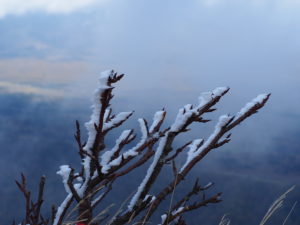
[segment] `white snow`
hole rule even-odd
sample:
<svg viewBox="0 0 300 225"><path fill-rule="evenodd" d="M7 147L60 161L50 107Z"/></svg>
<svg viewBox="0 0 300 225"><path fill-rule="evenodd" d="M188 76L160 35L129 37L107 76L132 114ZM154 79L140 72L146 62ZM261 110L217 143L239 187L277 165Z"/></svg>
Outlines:
<svg viewBox="0 0 300 225"><path fill-rule="evenodd" d="M187 110L186 107L180 109L176 117L175 121L172 125L170 131L175 132L176 132L180 131L189 118L197 111L193 110Z"/></svg>
<svg viewBox="0 0 300 225"><path fill-rule="evenodd" d="M220 96L224 94L225 92L229 90L229 87L218 87L216 88L215 88L212 92L214 96Z"/></svg>
<svg viewBox="0 0 300 225"><path fill-rule="evenodd" d="M202 141L203 143L203 139L197 139L193 141L189 146L189 150L187 154L187 162L193 161L192 160L195 156L196 152L198 148L201 143Z"/></svg>
<svg viewBox="0 0 300 225"><path fill-rule="evenodd" d="M184 207L179 207L179 208L175 210L170 214L175 215L177 215L175 214L182 212L180 211L184 210ZM161 214L161 224L157 224L160 225L164 224L167 218L167 214L163 214L162 216Z"/></svg>
<svg viewBox="0 0 300 225"><path fill-rule="evenodd" d="M89 183L90 175L90 166L91 158L88 156L87 156L83 159L84 173L85 181L81 186L76 189L77 192L80 197L83 197L83 195L87 187L88 181Z"/></svg>
<svg viewBox="0 0 300 225"><path fill-rule="evenodd" d="M116 141L116 143L114 147L110 150L105 151L102 155L101 158L101 163L100 163L102 167L101 172L105 174L106 173L107 173L110 168L110 166L108 165L111 160L112 157L115 153L120 147L120 145L124 140L128 139L131 134L132 130L126 130L122 132L120 136Z"/></svg>
<svg viewBox="0 0 300 225"><path fill-rule="evenodd" d="M206 149L212 142L219 133L221 130L221 128L225 126L233 117L229 115L226 114L219 117L219 120L215 127L214 131L204 143L200 147L195 150L194 147L195 149L196 144L200 142L200 139L196 140L191 144L192 146L189 151L188 154L187 160L186 161L182 168L180 169L180 173L182 172L193 159L200 155L202 151Z"/></svg>
<svg viewBox="0 0 300 225"><path fill-rule="evenodd" d="M177 215L175 214L182 212L180 211L184 210L184 207L179 207L179 208L173 211L172 214L173 215Z"/></svg>
<svg viewBox="0 0 300 225"><path fill-rule="evenodd" d="M152 203L156 198L155 196L149 195L147 194L144 199L143 201L145 201L149 198L151 198L150 202L148 203Z"/></svg>
<svg viewBox="0 0 300 225"><path fill-rule="evenodd" d="M95 92L94 97L94 103L92 106L93 110L90 121L85 124L86 127L88 132L88 139L86 144L83 149L85 151L90 154L91 154L91 148L93 147L97 133L95 129L95 124L99 126L99 120L101 108L101 96L103 92L104 91L113 87L107 86L109 77L113 75L112 71L111 70L107 70L107 71L102 72L100 77L99 80L99 85ZM102 129L103 131L107 130L120 123L124 121L129 117L131 116L133 112L121 112L109 122L103 124L103 128ZM82 193L83 193L87 183L90 177L90 160L91 162L90 156L85 156L83 163L86 180L85 184L80 188ZM109 110L108 108L105 112L104 119L106 120L109 114Z"/></svg>
<svg viewBox="0 0 300 225"><path fill-rule="evenodd" d="M95 124L99 126L99 120L101 108L101 96L104 91L110 88L113 88L108 86L108 81L109 77L113 75L112 71L111 70L109 71L105 71L101 73L99 80L99 84L97 89L95 90L94 95L92 109L93 109L90 121L85 124L86 128L88 132L88 137L86 145L82 149L91 155L91 150L94 144L97 133L95 129ZM85 181L80 188L77 188L78 194L82 197L83 194L87 186L87 184L90 178L90 163L91 161L90 156L86 155L83 161L83 162Z"/></svg>
<svg viewBox="0 0 300 225"><path fill-rule="evenodd" d="M141 194L150 178L152 174L154 169L158 162L162 153L167 140L167 135L164 137L162 137L159 143L159 145L155 153L154 158L152 163L149 167L147 171L147 173L143 180L139 186L137 191L131 200L128 206L128 210L131 211L140 197Z"/></svg>
<svg viewBox="0 0 300 225"><path fill-rule="evenodd" d="M143 191L153 172L153 171L159 160L163 151L169 132L179 132L190 118L194 115L198 115L200 108L204 106L208 103L215 98L224 94L230 88L226 87L219 87L210 92L203 93L200 97L199 107L193 108L191 104L186 105L180 109L176 117L175 122L171 126L170 131L160 140L159 145L155 153L153 161L149 168L148 167L147 173L143 180L139 186L137 191L131 200L128 206L128 210L131 211L140 197L140 196ZM184 166L182 167L180 172L184 171L183 170L188 164L191 161L202 152L202 150L206 148L213 140L220 130L232 117L228 115L224 115L219 118L219 121L215 128L214 132L202 146L197 149L196 144L200 145L201 141L200 139L193 142L192 148L189 152L188 158Z"/></svg>
<svg viewBox="0 0 300 225"><path fill-rule="evenodd" d="M90 149L91 149L94 143L96 135L97 132L96 132L94 124L99 125L99 121L101 106L101 96L104 91L113 87L108 86L108 80L111 75L112 75L112 71L106 71L102 72L99 79L99 84L97 89L95 90L94 95L93 103L92 107L93 111L91 116L90 121L85 124L86 127L88 132L88 139L87 143L83 149L89 153L90 153ZM107 110L105 114L108 114Z"/></svg>
<svg viewBox="0 0 300 225"><path fill-rule="evenodd" d="M86 128L88 132L88 137L87 142L83 149L85 151L89 154L91 154L91 150L94 144L97 133L95 125L99 126L100 113L102 105L101 104L101 97L104 91L113 87L108 86L108 80L114 73L110 70L101 73L99 80L99 84L97 89L95 90L94 95L92 109L92 114L89 122L85 123ZM53 225L57 225L59 219L66 206L73 196L69 188L67 183L70 175L71 169L68 165L62 165L57 173L62 176L63 182L67 193L69 193L66 198L58 209L55 218ZM90 165L91 159L89 155L85 155L83 160L84 176L85 180L83 184L79 183L74 184L74 187L80 197L83 197L83 193L85 192L88 183L90 179ZM117 115L113 120L108 123L104 123L104 128L108 129L117 124L121 122L126 120L133 112L122 112ZM111 156L108 152L105 158L104 156L103 159L104 163L110 160ZM110 110L108 108L105 112L104 119L106 120L109 114ZM121 135L121 136L119 141L127 135L128 138L128 130ZM113 149L111 153L113 154L115 149Z"/></svg>
<svg viewBox="0 0 300 225"><path fill-rule="evenodd" d="M176 117L175 121L171 127L170 131L175 132L177 132L181 130L184 125L188 120L190 118L194 115L198 115L199 114L199 110L215 98L218 97L222 96L225 92L229 90L229 88L227 87L219 87L210 92L205 92L200 95L199 100L199 104L196 108L192 108L192 105L190 104L185 105L184 107L180 109Z"/></svg>
<svg viewBox="0 0 300 225"><path fill-rule="evenodd" d="M83 178L80 176L76 177L76 179L77 181L82 183L83 182Z"/></svg>
<svg viewBox="0 0 300 225"><path fill-rule="evenodd" d="M122 122L128 119L133 113L134 112L122 112L120 113L110 121L106 123L104 123L103 127L103 131L109 130L109 129Z"/></svg>
<svg viewBox="0 0 300 225"><path fill-rule="evenodd" d="M268 94L261 94L259 95L255 98L253 99L249 102L237 113L236 118L237 119L245 114L246 112L257 104L261 104L268 96Z"/></svg>
<svg viewBox="0 0 300 225"><path fill-rule="evenodd" d="M103 117L104 122L107 121L108 118L111 112L111 109L106 109L104 115L104 119Z"/></svg>
<svg viewBox="0 0 300 225"><path fill-rule="evenodd" d="M71 169L69 165L62 165L61 167L60 165L60 170L56 173L62 177L62 181L64 185L66 192L69 193L71 192L68 185L68 181L71 171Z"/></svg>
<svg viewBox="0 0 300 225"><path fill-rule="evenodd" d="M102 71L99 78L99 82L102 84L107 84L109 77L111 77L113 74L112 70L104 70L106 71Z"/></svg>
<svg viewBox="0 0 300 225"><path fill-rule="evenodd" d="M157 111L154 116L152 125L150 127L149 132L152 133L155 127L164 119L165 111L161 110L162 111Z"/></svg>
<svg viewBox="0 0 300 225"><path fill-rule="evenodd" d="M112 73L108 71L103 71L105 72L102 72L100 77L99 79L99 83L98 87L95 91L94 96L94 100L93 98L94 103L92 106L93 111L91 116L90 121L85 124L86 128L88 132L88 139L86 144L83 149L85 151L90 154L91 154L91 148L92 148L95 141L96 136L97 132L95 129L95 124L99 126L99 121L101 106L101 96L103 92L104 91L108 88L112 88L107 86L108 79L109 77ZM84 165L85 170L86 174L90 174L88 170L89 170L89 166L90 160L88 160L89 156L85 156Z"/></svg>
<svg viewBox="0 0 300 225"><path fill-rule="evenodd" d="M68 203L71 199L73 195L71 194L72 193L68 194L64 201L62 203L57 209L57 210L53 224L54 225L58 225L59 220L61 216L61 215L66 207Z"/></svg>
<svg viewBox="0 0 300 225"><path fill-rule="evenodd" d="M116 166L120 165L121 161L122 163L122 158L126 159L132 156L134 156L138 155L138 152L136 150L140 148L146 141L146 139L141 139L141 141L134 147L128 150L119 156L115 159L111 161L107 164L105 165L105 169L102 169L103 174L104 173L107 173L110 168Z"/></svg>
<svg viewBox="0 0 300 225"><path fill-rule="evenodd" d="M147 128L143 119L138 119L138 123L139 122L142 135L141 139L136 146L133 147L125 152L121 155L107 164L105 168L102 172L108 171L111 167L120 165L121 161L122 163L122 158L126 159L130 157L138 155L138 154L137 150L143 145L147 142L148 135ZM132 134L129 138L133 138Z"/></svg>
<svg viewBox="0 0 300 225"><path fill-rule="evenodd" d="M208 183L202 188L207 189L213 185L213 183L211 182Z"/></svg>
<svg viewBox="0 0 300 225"><path fill-rule="evenodd" d="M167 218L167 215L165 214L164 213L161 217L161 224L165 224L164 223Z"/></svg>
<svg viewBox="0 0 300 225"><path fill-rule="evenodd" d="M199 106L201 107L206 104L210 101L212 100L212 92L205 92L201 93L201 94L198 99L199 101Z"/></svg>
<svg viewBox="0 0 300 225"><path fill-rule="evenodd" d="M212 99L216 97L221 96L227 91L230 89L227 87L217 87L219 88L215 88L213 91L209 92L205 92L200 95L198 99L199 99L199 104L198 108L202 107L212 100Z"/></svg>
<svg viewBox="0 0 300 225"><path fill-rule="evenodd" d="M146 124L144 119L140 118L138 120L142 134L142 139L146 139L148 135L148 132Z"/></svg>
<svg viewBox="0 0 300 225"><path fill-rule="evenodd" d="M215 128L218 129L219 127L219 129L224 126L229 122L229 120L233 118L233 117L227 114L223 115L219 117L219 120Z"/></svg>
<svg viewBox="0 0 300 225"><path fill-rule="evenodd" d="M99 125L99 121L101 106L101 96L103 92L112 87L107 86L108 79L111 74L111 71L106 71L102 72L100 77L99 80L99 84L97 89L95 90L93 102L94 102L92 106L93 111L91 116L90 121L85 124L86 127L88 132L88 139L87 143L83 149L89 153L90 153L90 149L91 149L94 143L97 131L95 130L95 126L93 125Z"/></svg>

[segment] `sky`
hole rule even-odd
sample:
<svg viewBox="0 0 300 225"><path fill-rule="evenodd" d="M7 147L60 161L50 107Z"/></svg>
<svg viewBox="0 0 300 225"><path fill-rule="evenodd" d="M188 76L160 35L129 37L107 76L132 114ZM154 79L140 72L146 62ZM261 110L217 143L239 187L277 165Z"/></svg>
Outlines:
<svg viewBox="0 0 300 225"><path fill-rule="evenodd" d="M266 124L280 123L288 129L292 122L286 123L291 118L299 118L300 113L299 100L300 73L299 58L300 52L299 35L300 17L298 13L300 6L300 0L254 0L250 1L234 0L201 0L181 1L177 0L153 1L128 0L124 1L112 0L86 0L66 1L46 0L40 1L0 0L0 92L16 93L37 95L53 99L83 98L88 101L93 92L97 78L102 70L113 69L127 75L118 90L118 96L138 105L138 109L145 110L143 103L147 99L156 99L153 108L169 107L171 111L187 103L196 103L197 97L201 92L211 90L219 86L228 86L232 89L229 97L224 100L224 109L233 114L248 101L261 93L272 93L272 98L262 117Z"/></svg>
<svg viewBox="0 0 300 225"><path fill-rule="evenodd" d="M272 152L278 140L284 146L293 146L293 150L299 148L297 140L290 140L299 135L300 109L300 41L300 0L119 0L0 0L0 95L32 96L35 101L43 102L56 101L60 104L53 104L53 108L61 107L57 113L66 114L63 121L72 123L75 109L89 103L101 71L111 69L126 75L117 88L115 106L118 110L128 111L134 109L138 117L151 118L155 111L165 107L168 112L168 122L174 118L178 108L188 103L196 104L200 93L222 86L230 86L230 91L218 106L221 109L212 115L213 119L224 113L234 114L249 101L260 93L272 93L269 103L256 115L247 121L233 133L233 144L244 147L235 150L255 152L263 151ZM34 116L38 107L33 104L32 109L18 112ZM52 117L44 123L49 127L52 123ZM210 126L202 125L208 130L214 126L213 121ZM256 156L249 154L249 162ZM245 160L238 159L244 166ZM6 130L0 130L0 137ZM300 165L298 161L291 165Z"/></svg>

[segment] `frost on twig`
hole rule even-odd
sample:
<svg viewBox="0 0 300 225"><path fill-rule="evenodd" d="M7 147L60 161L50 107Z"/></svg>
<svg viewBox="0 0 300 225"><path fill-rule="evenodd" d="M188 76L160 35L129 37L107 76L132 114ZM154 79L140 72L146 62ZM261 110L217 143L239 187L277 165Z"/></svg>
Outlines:
<svg viewBox="0 0 300 225"><path fill-rule="evenodd" d="M190 147L190 149L188 152L188 156L186 161L182 168L180 169L180 173L186 168L193 159L200 155L202 151L208 148L215 140L220 134L222 129L233 119L233 117L228 115L224 115L219 118L219 121L215 127L214 131L204 143L202 139L200 139L194 140Z"/></svg>
<svg viewBox="0 0 300 225"><path fill-rule="evenodd" d="M202 159L213 149L221 146L229 141L230 134L224 139L221 138L229 131L239 124L248 117L252 115L265 105L269 98L270 94L263 94L253 100L244 107L242 109L238 115L238 118L228 115L224 115L220 117L218 122L214 130L207 140L201 145L199 140L194 141L194 145L191 146L191 150L189 151L187 159L184 165L180 170L179 176L177 177L158 194L156 199L153 203L151 207L147 210L146 214L141 221L147 221L160 204L163 199L172 192L172 191L184 178L196 164ZM205 105L211 105L207 109L206 107L207 112L211 111L210 107L214 104L211 103L204 100L201 101L204 102L200 108L205 107ZM184 130L189 123L189 119L185 119L186 123L178 127ZM196 147L196 144L199 144L199 147ZM179 113L184 113L184 110Z"/></svg>
<svg viewBox="0 0 300 225"><path fill-rule="evenodd" d="M116 143L114 147L110 150L108 150L101 155L101 160L100 164L102 167L102 168L101 172L105 174L107 173L111 166L109 163L115 158L119 157L119 153L122 149L125 144L127 144L133 140L135 136L131 133L133 133L133 130L126 130L124 131L123 131L119 138L116 141Z"/></svg>
<svg viewBox="0 0 300 225"><path fill-rule="evenodd" d="M162 131L161 127L166 117L166 111L162 109L154 113L152 124L144 118L138 119L141 136L134 144L136 135L133 129L124 129L115 140L115 144L110 148L106 146L106 138L110 131L121 126L132 116L133 112L121 112L114 114L110 104L113 94L114 84L123 79L123 74L118 74L113 71L104 71L99 78L99 84L94 94L91 119L85 125L88 137L85 143L81 139L80 123L76 120L76 129L75 138L79 149L79 153L82 164L80 170L75 172L74 168L64 164L57 173L61 176L66 193L66 197L54 213L53 220L53 225L62 225L66 219L66 215L75 201L76 207L76 221L80 221L84 224L96 224L101 222L94 212L104 199L114 191L113 185L117 179L128 174L149 161L149 166L144 177L140 182L136 190L128 190L135 193L129 199L127 207L111 218L109 224L114 225L128 224L140 220L140 224L145 224L157 209L161 203L180 184L195 165L200 161L212 150L222 146L232 140L230 131L244 120L255 113L266 104L269 98L269 94L261 94L248 103L234 116L228 114L220 116L211 134L205 139L200 137L194 140L185 142L181 147L175 149L174 142L179 134L189 131L189 126L194 123L206 123L211 121L205 118L206 114L216 110L215 106L225 94L229 92L229 87L220 87L200 95L198 105L186 104L178 112L173 122ZM221 193L216 193L207 198L204 192L212 186L211 182L201 187L197 180L189 193L183 196L180 200L170 207L170 211L163 215L161 224L166 225L171 223L179 225L186 225L183 215L188 212L210 204L214 204L221 201L220 197ZM174 179L158 193L153 193L152 187L163 168L172 162ZM176 161L180 154L186 157L184 165L177 170ZM202 196L197 200L191 203L192 196ZM24 185L18 184L26 195Z"/></svg>
<svg viewBox="0 0 300 225"><path fill-rule="evenodd" d="M221 201L220 197L221 193L217 193L216 195L209 197L211 198L206 198L204 191L208 189L212 186L211 182L206 185L202 188L199 183L199 179L197 179L191 191L189 192L176 203L174 205L170 211L162 216L162 220L161 224L164 225L170 224L174 221L179 219L184 213L197 209L201 207L206 206L209 204L213 204L217 203ZM191 199L194 196L199 197L196 199L201 199L200 201L198 200L194 201L192 204L190 203Z"/></svg>

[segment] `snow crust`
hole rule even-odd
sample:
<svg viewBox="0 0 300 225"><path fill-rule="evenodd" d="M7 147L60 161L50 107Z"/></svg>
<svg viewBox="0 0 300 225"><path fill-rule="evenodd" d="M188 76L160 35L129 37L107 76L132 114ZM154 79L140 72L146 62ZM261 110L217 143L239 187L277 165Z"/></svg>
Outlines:
<svg viewBox="0 0 300 225"><path fill-rule="evenodd" d="M163 152L164 147L165 147L168 135L171 132L179 132L187 122L193 115L199 115L199 110L207 104L216 97L220 97L230 89L227 87L220 87L215 89L211 92L206 92L202 94L199 98L199 105L195 108L190 104L185 105L184 107L180 109L176 117L175 122L171 126L170 130L166 134L165 136L161 138L157 149L154 156L152 164L148 168L146 175L143 180L139 186L137 191L131 200L128 206L128 211L132 211L134 207L139 199L155 168ZM188 158L186 162L181 169L181 173L186 166L187 166L189 162L193 160L204 148L197 148L202 140L198 140L194 141L189 152ZM227 121L233 117L226 115L224 115L219 118L219 121L215 128L215 131L203 145L206 148L215 137L221 128L221 127L225 125ZM154 116L154 122L157 123L158 119L162 117L161 113ZM151 126L152 130L154 128Z"/></svg>
<svg viewBox="0 0 300 225"><path fill-rule="evenodd" d="M144 119L139 118L138 120L140 127L142 135L142 139L146 139L148 135L148 132L146 124Z"/></svg>
<svg viewBox="0 0 300 225"><path fill-rule="evenodd" d="M112 157L120 147L121 143L125 140L128 139L132 132L132 130L126 130L122 132L120 136L116 141L116 143L114 147L110 150L105 151L102 155L101 158L101 165L102 167L101 172L105 174L107 173L111 166L109 166L109 162L110 162Z"/></svg>
<svg viewBox="0 0 300 225"><path fill-rule="evenodd" d="M71 193L71 192L67 183L71 172L71 167L70 169L69 165L62 165L61 167L60 165L60 170L56 173L62 177L62 181L64 185L65 189L67 193Z"/></svg>
<svg viewBox="0 0 300 225"><path fill-rule="evenodd" d="M73 195L71 193L69 194L68 194L64 201L62 203L57 209L57 210L53 224L54 225L58 225L59 220L68 203L71 199Z"/></svg>
<svg viewBox="0 0 300 225"><path fill-rule="evenodd" d="M159 145L155 153L154 158L152 163L149 167L147 171L146 175L143 180L139 186L137 191L131 200L128 206L128 210L131 211L136 203L140 197L140 196L144 189L152 174L154 169L158 162L160 158L167 140L167 137L162 137L159 143Z"/></svg>
<svg viewBox="0 0 300 225"><path fill-rule="evenodd" d="M107 71L102 72L99 79L99 84L94 93L92 109L92 114L89 122L85 123L85 126L88 132L88 137L86 145L83 148L83 150L90 154L92 154L91 150L95 141L95 140L97 133L96 128L95 130L95 125L99 126L99 120L101 108L101 97L102 93L108 89L113 88L109 86L108 85L108 80L113 74L111 70L107 70ZM83 160L83 164L85 181L79 188L78 184L76 188L79 196L82 197L87 187L87 183L89 182L90 176L90 165L91 159L87 154Z"/></svg>
<svg viewBox="0 0 300 225"><path fill-rule="evenodd" d="M88 132L88 139L86 144L83 149L84 150L89 153L91 153L91 149L93 146L96 136L97 132L95 128L95 123L98 127L99 123L99 120L101 108L101 96L104 91L111 88L112 87L107 86L108 84L108 80L111 74L113 73L110 71L103 71L100 76L98 88L95 90L94 95L92 109L93 109L90 121L85 124L86 128Z"/></svg>
<svg viewBox="0 0 300 225"><path fill-rule="evenodd" d="M268 96L268 94L261 94L259 95L255 98L253 99L249 102L237 113L236 118L237 119L242 116L253 107L257 104L261 104Z"/></svg>
<svg viewBox="0 0 300 225"><path fill-rule="evenodd" d="M143 201L145 201L149 198L151 198L150 202L149 203L149 204L153 202L156 198L156 196L151 195L147 194L144 199Z"/></svg>
<svg viewBox="0 0 300 225"><path fill-rule="evenodd" d="M175 214L182 212L180 211L184 210L184 207L179 207L179 208L171 212L173 213L170 214L175 215L177 215ZM162 216L161 214L161 224L157 224L160 225L164 224L167 218L167 214L163 214Z"/></svg>
<svg viewBox="0 0 300 225"><path fill-rule="evenodd" d="M212 186L214 184L211 182L208 183L202 188L206 189Z"/></svg>
<svg viewBox="0 0 300 225"><path fill-rule="evenodd" d="M190 117L195 113L196 113L196 110L185 110L186 106L185 108L181 108L178 113L174 123L172 125L170 131L175 132L179 132Z"/></svg>
<svg viewBox="0 0 300 225"><path fill-rule="evenodd" d="M214 131L204 143L198 149L197 146L198 143L198 146L201 139L194 140L190 147L190 149L188 152L188 156L186 161L182 168L180 169L180 173L184 172L183 171L192 160L201 154L201 152L207 148L214 140L219 133L223 126L224 127L233 117L231 116L226 114L219 117L219 120L215 127Z"/></svg>
<svg viewBox="0 0 300 225"><path fill-rule="evenodd" d="M99 125L99 120L101 108L101 96L104 91L113 87L106 86L108 85L108 80L111 74L113 73L110 71L103 71L100 76L98 88L95 90L94 95L92 109L93 109L90 121L85 124L86 128L88 132L88 139L86 144L84 148L84 150L90 153L90 149L91 149L94 143L97 132L94 125Z"/></svg>
<svg viewBox="0 0 300 225"><path fill-rule="evenodd" d="M118 166L122 162L122 158L126 159L130 157L134 157L134 156L138 155L138 154L137 150L143 145L147 142L149 133L150 132L153 138L154 137L158 134L157 133L153 134L155 127L164 119L164 115L165 111L161 110L162 111L157 111L154 116L152 125L150 127L149 131L148 131L146 123L144 119L140 118L138 120L140 128L142 135L141 139L137 144L137 145L128 150L118 157L105 165L105 167L102 171L103 173L107 173L110 168L114 166ZM129 137L130 138L134 137L133 136Z"/></svg>
<svg viewBox="0 0 300 225"><path fill-rule="evenodd" d="M161 224L164 224L167 218L167 215L165 214L164 213L161 217Z"/></svg>
<svg viewBox="0 0 300 225"><path fill-rule="evenodd" d="M184 210L184 207L179 207L179 208L173 211L172 214L173 215L177 215L175 214L182 212L180 211Z"/></svg>
<svg viewBox="0 0 300 225"><path fill-rule="evenodd" d="M219 87L210 92L205 92L200 95L199 100L199 104L197 107L193 108L191 104L188 104L184 106L184 107L180 109L176 117L175 121L172 125L170 130L173 132L179 132L190 118L194 115L198 115L197 114L201 108L205 106L211 101L215 98L218 97L222 96L223 94L229 90L229 88L227 87Z"/></svg>
<svg viewBox="0 0 300 225"><path fill-rule="evenodd" d="M201 143L202 141L203 143L203 139L197 139L193 141L189 146L189 150L187 154L187 158L186 163L190 162L195 156L196 152L198 148Z"/></svg>
<svg viewBox="0 0 300 225"><path fill-rule="evenodd" d="M219 87L215 88L213 91L207 92L205 92L200 95L198 99L199 101L199 106L197 107L203 107L205 105L214 98L217 97L222 96L225 92L229 90L229 88L227 87Z"/></svg>
<svg viewBox="0 0 300 225"><path fill-rule="evenodd" d="M109 130L110 129L116 125L128 119L133 113L134 112L122 112L120 113L114 118L110 121L106 123L104 123L103 127L103 131Z"/></svg>
<svg viewBox="0 0 300 225"><path fill-rule="evenodd" d="M138 154L137 150L143 145L147 142L148 138L148 132L147 127L145 123L144 119L140 118L138 120L140 128L142 135L141 139L137 144L137 145L128 150L118 157L110 162L106 165L102 172L105 173L107 173L110 168L114 166L118 166L122 162L122 158L126 159L130 157L138 155ZM154 119L150 129L150 131L152 127L152 131L150 132L153 132L154 127L156 127L159 122L163 119L163 116L161 114L165 111L159 111L155 113ZM155 134L151 135L154 136L155 136Z"/></svg>
<svg viewBox="0 0 300 225"><path fill-rule="evenodd" d="M161 110L162 111L157 111L154 116L152 125L151 126L149 130L150 133L152 133L157 125L164 119L165 111Z"/></svg>

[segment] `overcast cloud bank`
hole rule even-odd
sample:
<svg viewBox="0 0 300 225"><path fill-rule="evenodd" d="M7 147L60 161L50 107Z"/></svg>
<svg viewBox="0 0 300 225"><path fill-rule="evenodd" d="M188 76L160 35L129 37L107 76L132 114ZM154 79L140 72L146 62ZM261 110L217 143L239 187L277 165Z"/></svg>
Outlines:
<svg viewBox="0 0 300 225"><path fill-rule="evenodd" d="M18 15L22 15L26 13L39 11L43 11L49 13L69 13L89 7L93 6L97 3L102 3L107 0L71 0L73 1L67 0L25 0L27 1L19 0L0 0L0 18L10 14Z"/></svg>

